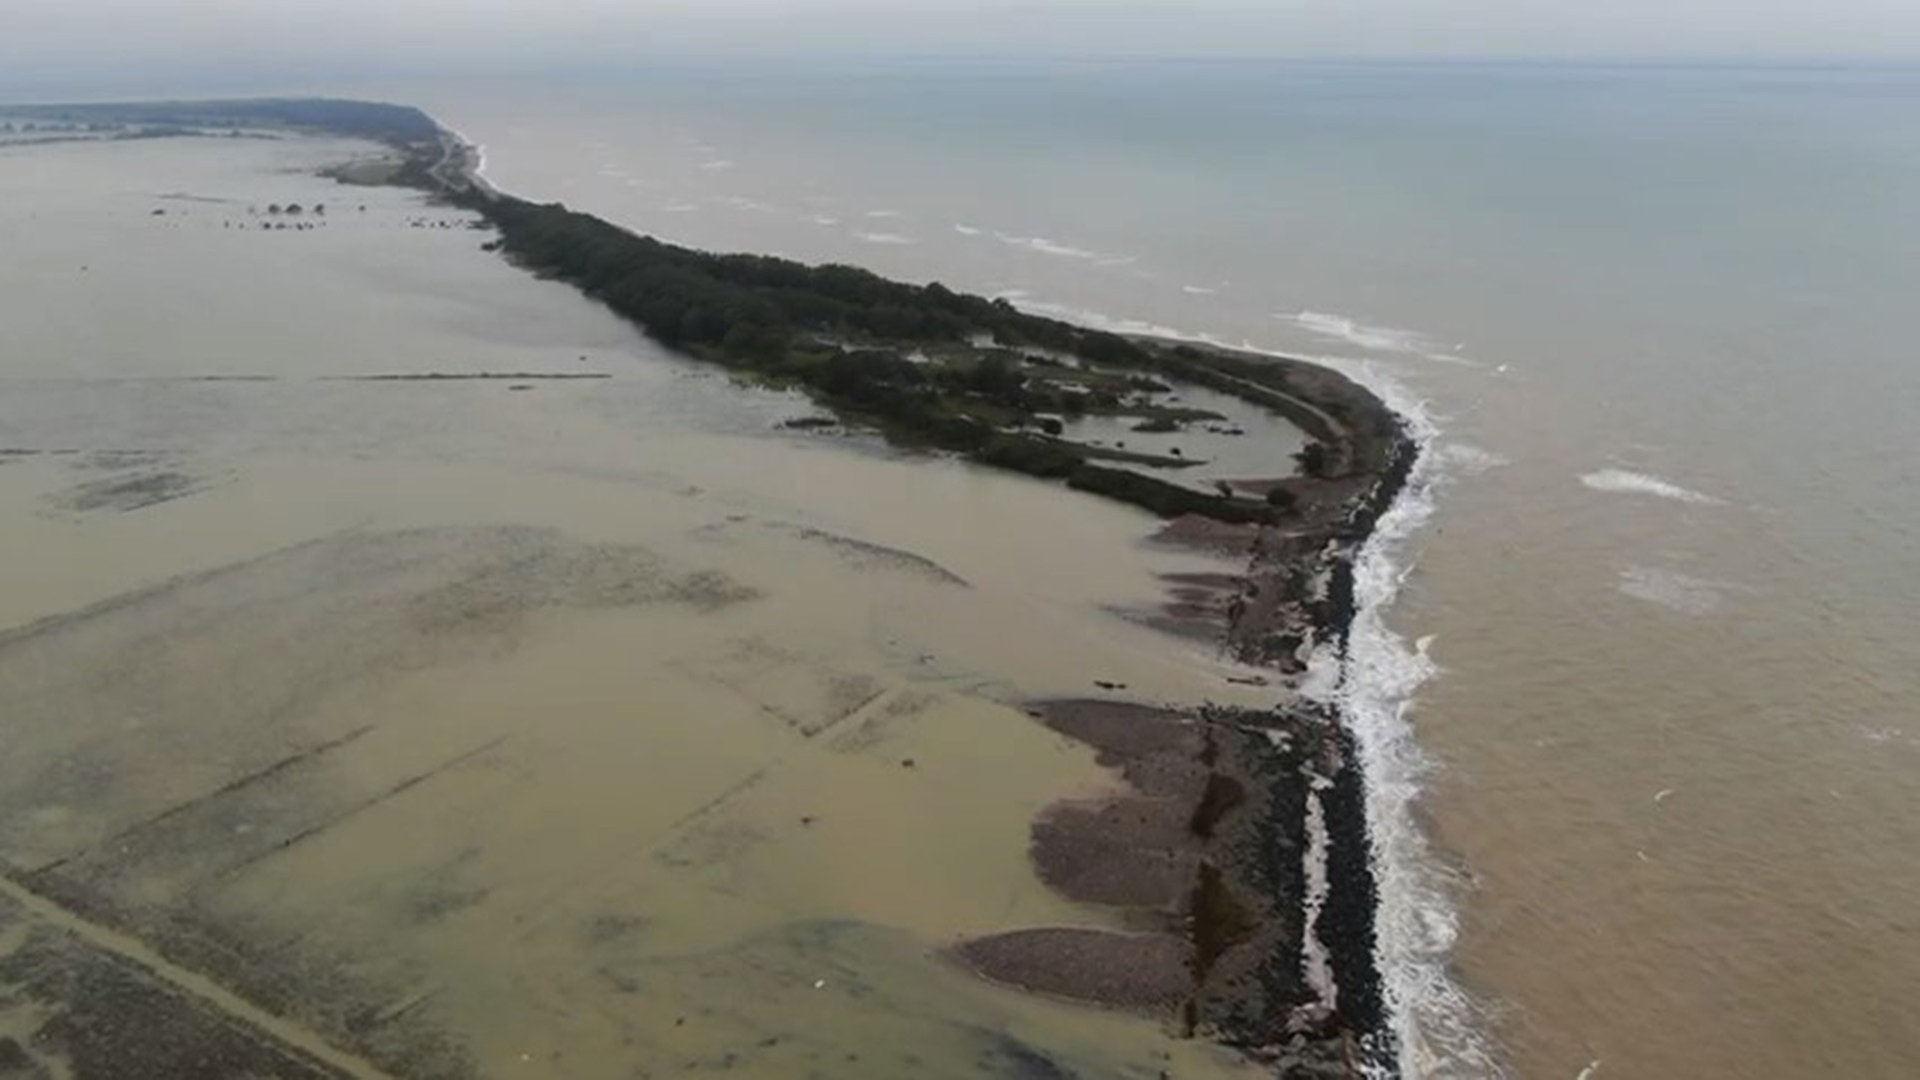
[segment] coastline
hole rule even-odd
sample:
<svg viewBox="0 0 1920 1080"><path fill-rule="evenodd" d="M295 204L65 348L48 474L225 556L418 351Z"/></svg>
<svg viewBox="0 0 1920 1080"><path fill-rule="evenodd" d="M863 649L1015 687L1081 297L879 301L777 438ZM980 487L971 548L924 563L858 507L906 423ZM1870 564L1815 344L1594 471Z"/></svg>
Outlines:
<svg viewBox="0 0 1920 1080"><path fill-rule="evenodd" d="M1044 881L1069 898L1126 909L1138 933L1030 928L963 943L949 954L957 963L990 980L1070 1000L1174 1017L1184 1035L1211 1037L1290 1075L1399 1076L1400 1039L1380 968L1378 873L1363 752L1340 694L1312 695L1303 686L1315 670L1331 666L1344 683L1358 606L1357 566L1381 521L1400 501L1425 450L1404 417L1368 388L1323 364L1162 337L1134 334L1131 339L1158 352L1205 360L1180 373L1285 416L1332 456L1333 464L1254 484L1258 494L1284 489L1297 509L1285 526L1173 518L1160 535L1165 542L1248 551L1247 569L1230 589L1214 588L1215 636L1235 657L1275 671L1290 699L1265 712L1102 699L1034 702L1028 712L1048 727L1094 747L1133 791L1092 807L1062 803L1036 821L1032 857ZM480 147L441 124L445 156L433 172L449 196L486 215L489 205L514 198L486 180Z"/></svg>

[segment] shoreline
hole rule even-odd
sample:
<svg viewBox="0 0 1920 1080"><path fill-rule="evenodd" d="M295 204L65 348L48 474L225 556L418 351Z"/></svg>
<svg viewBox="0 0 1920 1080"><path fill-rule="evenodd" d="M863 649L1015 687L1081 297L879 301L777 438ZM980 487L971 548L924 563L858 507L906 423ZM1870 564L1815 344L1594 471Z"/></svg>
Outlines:
<svg viewBox="0 0 1920 1080"><path fill-rule="evenodd" d="M1174 372L1282 415L1336 459L1320 477L1298 472L1259 484L1289 492L1298 510L1285 526L1173 518L1159 535L1170 542L1216 548L1239 540L1251 554L1214 634L1237 658L1273 670L1291 699L1266 712L1100 699L1030 703L1029 712L1048 727L1094 747L1134 791L1092 810L1061 803L1036 821L1032 854L1036 870L1057 892L1127 910L1139 933L1030 928L961 943L947 955L983 978L1050 996L1176 1018L1183 1035L1213 1038L1289 1075L1398 1076L1399 1050L1377 949L1379 889L1361 748L1340 703L1310 699L1301 688L1314 663L1335 665L1344 681L1355 618L1357 564L1380 522L1400 500L1424 451L1406 421L1373 391L1331 368L1308 360L1151 335L1127 335L1151 349L1196 361ZM487 205L516 198L488 182L478 147L442 124L446 164L457 165L445 193L486 215ZM1168 801L1190 835L1169 840L1168 815ZM1106 863L1090 881L1087 863L1096 855Z"/></svg>

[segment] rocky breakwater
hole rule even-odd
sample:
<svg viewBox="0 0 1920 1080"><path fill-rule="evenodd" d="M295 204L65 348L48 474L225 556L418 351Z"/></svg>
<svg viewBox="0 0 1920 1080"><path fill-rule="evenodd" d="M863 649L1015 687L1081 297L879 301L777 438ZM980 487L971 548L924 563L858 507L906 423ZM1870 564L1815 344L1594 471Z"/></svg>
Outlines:
<svg viewBox="0 0 1920 1080"><path fill-rule="evenodd" d="M1034 823L1031 852L1038 874L1066 897L1119 910L1122 930L1032 927L966 942L951 951L956 961L985 977L1042 994L1155 1015L1186 1036L1217 1039L1289 1077L1388 1076L1394 1056L1375 957L1375 886L1366 813L1366 779L1339 706L1305 691L1309 676L1343 662L1355 609L1354 565L1375 524L1399 495L1420 451L1399 417L1369 391L1330 369L1304 362L1166 341L1142 341L1179 377L1223 389L1287 416L1312 437L1295 475L1234 484L1284 510L1270 523L1227 523L1194 515L1168 522L1163 540L1247 552L1248 568L1237 581L1184 582L1168 620L1193 626L1210 610L1212 635L1237 658L1267 669L1278 700L1267 710L1104 698L1036 702L1029 710L1041 723L1093 747L1124 783L1118 795L1056 803Z"/></svg>

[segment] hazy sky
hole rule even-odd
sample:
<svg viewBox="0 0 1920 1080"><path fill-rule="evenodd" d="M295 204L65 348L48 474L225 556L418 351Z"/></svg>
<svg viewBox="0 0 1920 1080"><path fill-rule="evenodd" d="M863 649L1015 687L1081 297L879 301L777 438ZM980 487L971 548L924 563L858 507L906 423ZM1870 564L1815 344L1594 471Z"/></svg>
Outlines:
<svg viewBox="0 0 1920 1080"><path fill-rule="evenodd" d="M1920 0L0 0L0 83L64 82L135 70L171 72L321 71L331 64L448 69L574 61L600 64L687 53L1143 54L1269 56L1920 57Z"/></svg>

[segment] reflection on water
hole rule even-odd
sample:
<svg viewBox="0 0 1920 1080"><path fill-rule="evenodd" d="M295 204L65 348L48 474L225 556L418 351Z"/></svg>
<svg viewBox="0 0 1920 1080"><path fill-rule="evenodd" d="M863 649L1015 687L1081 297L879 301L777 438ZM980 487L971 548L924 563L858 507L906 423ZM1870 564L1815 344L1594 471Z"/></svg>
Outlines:
<svg viewBox="0 0 1920 1080"><path fill-rule="evenodd" d="M1127 509L950 462L899 460L859 441L790 440L772 429L804 404L670 359L564 287L534 281L477 250L481 237L402 191L344 189L301 173L345 149L318 141L232 144L186 141L36 148L33 169L0 171L0 219L32 259L8 259L0 294L0 627L0 863L12 883L88 924L131 931L183 971L211 977L272 1013L277 1037L316 1037L387 1070L422 1076L1066 1076L1232 1075L1227 1057L1141 1021L1007 994L942 967L931 954L965 935L1028 925L1112 925L1113 917L1043 890L1025 859L1030 817L1051 799L1112 784L1087 751L1030 722L1016 703L1123 675L1136 696L1259 703L1225 662L1110 613L1158 603L1161 575L1219 565L1141 543L1152 522ZM0 894L0 982L50 916ZM249 206L327 201L327 225L299 233L248 228ZM586 373L607 379L365 382L338 377L385 373ZM0 1035L22 1039L62 1006L30 995L0 996Z"/></svg>

